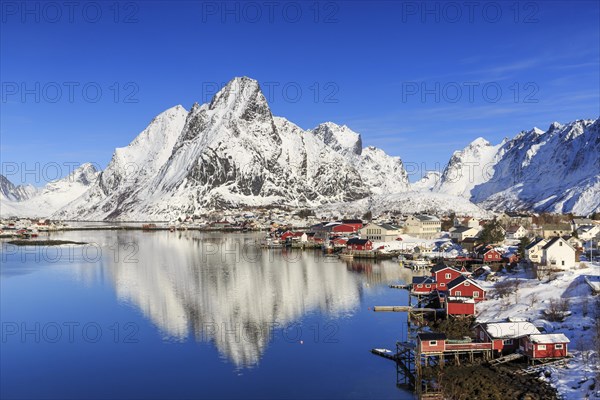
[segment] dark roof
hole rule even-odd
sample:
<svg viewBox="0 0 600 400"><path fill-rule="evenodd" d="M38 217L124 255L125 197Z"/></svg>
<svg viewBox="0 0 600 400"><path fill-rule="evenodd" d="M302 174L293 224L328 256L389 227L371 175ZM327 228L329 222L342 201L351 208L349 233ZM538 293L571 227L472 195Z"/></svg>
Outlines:
<svg viewBox="0 0 600 400"><path fill-rule="evenodd" d="M454 279L447 284L447 288L450 289L457 286L466 281L469 281L469 283L476 286L481 289L483 289L479 284L471 279L468 278L463 275L460 276Z"/></svg>
<svg viewBox="0 0 600 400"><path fill-rule="evenodd" d="M366 239L352 238L347 241L348 246L349 245L365 245L370 240Z"/></svg>
<svg viewBox="0 0 600 400"><path fill-rule="evenodd" d="M543 249L547 249L560 239L560 237L553 237L548 243L541 248Z"/></svg>
<svg viewBox="0 0 600 400"><path fill-rule="evenodd" d="M362 220L358 219L342 219L341 222L345 224L361 224L363 223Z"/></svg>
<svg viewBox="0 0 600 400"><path fill-rule="evenodd" d="M530 249L537 245L537 244L543 240L542 238L538 238L525 247L525 249L529 250Z"/></svg>
<svg viewBox="0 0 600 400"><path fill-rule="evenodd" d="M390 224L386 223L383 223L379 224L375 224L382 228L388 230L397 230L401 229L397 226Z"/></svg>
<svg viewBox="0 0 600 400"><path fill-rule="evenodd" d="M552 230L554 231L561 230L565 231L564 230L570 231L571 230L571 226L568 224L547 224L543 226L543 230L546 231Z"/></svg>
<svg viewBox="0 0 600 400"><path fill-rule="evenodd" d="M429 276L414 276L412 279L412 283L414 284L431 283L435 283L435 279L433 277Z"/></svg>
<svg viewBox="0 0 600 400"><path fill-rule="evenodd" d="M444 333L438 333L428 332L426 333L420 333L417 335L419 339L419 340L423 341L436 340L446 340L446 334Z"/></svg>
<svg viewBox="0 0 600 400"><path fill-rule="evenodd" d="M451 233L462 233L472 229L474 229L475 228L461 226L459 227L454 228Z"/></svg>
<svg viewBox="0 0 600 400"><path fill-rule="evenodd" d="M431 270L432 273L436 273L437 272L448 268L450 269L454 269L453 267L445 265L446 264L436 264ZM459 272L458 270L455 271Z"/></svg>
<svg viewBox="0 0 600 400"><path fill-rule="evenodd" d="M456 286L467 280L467 279L465 276L461 275L449 282L447 285L448 288L451 288Z"/></svg>

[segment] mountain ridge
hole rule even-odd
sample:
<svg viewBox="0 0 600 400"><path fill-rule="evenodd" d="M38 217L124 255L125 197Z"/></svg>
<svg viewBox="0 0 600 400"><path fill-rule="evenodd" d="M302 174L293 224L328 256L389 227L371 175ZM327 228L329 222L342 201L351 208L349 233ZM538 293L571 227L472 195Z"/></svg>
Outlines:
<svg viewBox="0 0 600 400"><path fill-rule="evenodd" d="M30 213L34 205L58 218L92 220L171 220L183 216L230 208L280 207L318 208L330 205L351 204L355 210L376 203L381 210L396 201L419 213L418 200L428 209L434 204L441 211L464 210L480 211L476 204L490 210L522 210L588 213L599 210L600 186L600 120L579 120L564 124L553 122L546 131L536 128L518 134L495 145L479 136L463 149L455 151L442 173L428 173L421 181L410 184L403 160L372 146L363 147L362 136L347 126L326 121L307 131L284 118L273 115L258 82L248 77L233 78L205 104L194 103L189 111L179 104L161 112L125 147L116 148L110 162L102 172L81 166L73 186L48 184L42 189L21 185L16 186L3 176L0 180L2 208L17 213L20 208Z"/></svg>

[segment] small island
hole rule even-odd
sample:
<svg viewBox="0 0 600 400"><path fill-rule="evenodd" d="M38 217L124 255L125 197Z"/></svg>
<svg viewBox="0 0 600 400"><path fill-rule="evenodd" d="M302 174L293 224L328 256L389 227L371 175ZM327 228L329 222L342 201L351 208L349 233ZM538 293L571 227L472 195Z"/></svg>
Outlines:
<svg viewBox="0 0 600 400"><path fill-rule="evenodd" d="M89 243L83 242L79 242L67 240L31 240L22 239L9 241L7 243L19 246L48 246L69 245L85 245Z"/></svg>

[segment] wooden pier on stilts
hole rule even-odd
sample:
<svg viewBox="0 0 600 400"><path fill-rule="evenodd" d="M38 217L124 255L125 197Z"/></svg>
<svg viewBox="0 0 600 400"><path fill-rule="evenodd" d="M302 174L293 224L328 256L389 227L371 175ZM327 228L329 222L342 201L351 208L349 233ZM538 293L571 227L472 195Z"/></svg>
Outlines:
<svg viewBox="0 0 600 400"><path fill-rule="evenodd" d="M430 294L416 293L412 290L412 285L390 285L390 288L408 290L408 306L373 306L373 312L407 312L407 332L406 341L400 341L396 343L396 352L386 349L372 349L371 353L395 362L397 373L397 387L413 390L419 400L443 399L438 376L432 374L428 368L435 367L443 369L445 364L450 363L459 365L463 362L473 363L476 357L488 361L494 358L495 352L491 343L484 343L459 340L446 340L444 334L444 345L442 349L437 351L421 347L419 334L429 333L422 329L427 326L424 316L429 315L436 319L441 314L446 316L445 309L423 307Z"/></svg>

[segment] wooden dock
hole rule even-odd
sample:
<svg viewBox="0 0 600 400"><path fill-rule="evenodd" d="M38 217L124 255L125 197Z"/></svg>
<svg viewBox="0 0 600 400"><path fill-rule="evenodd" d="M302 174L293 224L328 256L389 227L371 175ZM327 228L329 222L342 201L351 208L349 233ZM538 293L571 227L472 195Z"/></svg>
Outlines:
<svg viewBox="0 0 600 400"><path fill-rule="evenodd" d="M388 287L395 289L407 290L411 290L412 286L411 284L400 284L396 285L391 285Z"/></svg>
<svg viewBox="0 0 600 400"><path fill-rule="evenodd" d="M371 353L372 353L381 357L394 361L398 361L398 359L397 354L387 349L381 349L375 348L377 349L371 349Z"/></svg>
<svg viewBox="0 0 600 400"><path fill-rule="evenodd" d="M519 359L523 357L524 357L524 355L520 353L513 353L505 356L500 357L496 359L491 360L487 363L491 366L493 366L501 364Z"/></svg>
<svg viewBox="0 0 600 400"><path fill-rule="evenodd" d="M431 312L436 313L438 310L431 308L425 308L406 306L374 306L373 309L376 312L398 312L421 313Z"/></svg>
<svg viewBox="0 0 600 400"><path fill-rule="evenodd" d="M525 368L516 372L517 375L526 375L538 373L545 369L545 368L549 366L556 367L562 367L566 366L568 362L570 357L568 358L562 358L536 365Z"/></svg>

